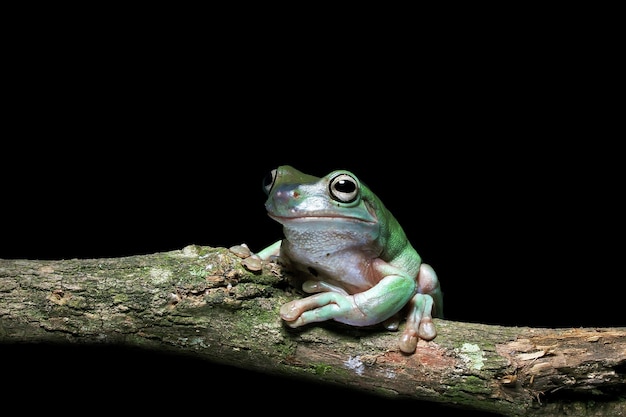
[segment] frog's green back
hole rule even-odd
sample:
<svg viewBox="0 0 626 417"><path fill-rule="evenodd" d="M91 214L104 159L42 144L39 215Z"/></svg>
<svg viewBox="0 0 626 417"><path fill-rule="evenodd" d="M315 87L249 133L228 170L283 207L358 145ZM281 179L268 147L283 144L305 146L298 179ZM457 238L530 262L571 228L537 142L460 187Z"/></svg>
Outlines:
<svg viewBox="0 0 626 417"><path fill-rule="evenodd" d="M362 198L371 209L375 211L379 222L380 230L379 243L383 249L382 258L390 262L401 262L403 266L417 270L421 262L421 258L408 239L403 229L393 214L389 211L381 200L371 190L367 185L361 182L362 190Z"/></svg>

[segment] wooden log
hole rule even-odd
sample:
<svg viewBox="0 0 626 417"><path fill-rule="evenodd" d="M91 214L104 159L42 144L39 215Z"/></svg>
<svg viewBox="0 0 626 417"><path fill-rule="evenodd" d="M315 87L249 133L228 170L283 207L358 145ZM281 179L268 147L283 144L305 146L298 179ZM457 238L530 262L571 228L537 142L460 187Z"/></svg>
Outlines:
<svg viewBox="0 0 626 417"><path fill-rule="evenodd" d="M570 328L558 329L498 326L434 319L440 334L432 341L419 343L414 355L405 355L397 347L399 333L377 328L356 328L328 322L293 330L283 325L278 314L281 304L300 296L290 288L278 264L264 263L260 271L252 272L243 267L240 259L226 248L192 246L180 250L119 258L48 260L0 260L0 343L5 345L49 343L62 346L82 344L134 347L191 356L227 366L331 386L346 387L383 398L419 400L508 416L552 415L567 412L574 415L626 415L626 328Z"/></svg>

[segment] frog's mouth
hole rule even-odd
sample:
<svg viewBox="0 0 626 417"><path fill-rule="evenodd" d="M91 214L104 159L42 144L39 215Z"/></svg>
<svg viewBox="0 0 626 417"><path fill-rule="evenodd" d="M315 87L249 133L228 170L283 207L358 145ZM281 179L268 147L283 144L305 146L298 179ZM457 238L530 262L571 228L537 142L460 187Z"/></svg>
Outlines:
<svg viewBox="0 0 626 417"><path fill-rule="evenodd" d="M347 216L339 216L335 214L310 216L279 216L268 213L269 217L282 224L287 223L309 223L307 222L316 223L333 223L336 221L346 221L355 223L368 224L373 225L377 223L375 219L365 219L357 217Z"/></svg>

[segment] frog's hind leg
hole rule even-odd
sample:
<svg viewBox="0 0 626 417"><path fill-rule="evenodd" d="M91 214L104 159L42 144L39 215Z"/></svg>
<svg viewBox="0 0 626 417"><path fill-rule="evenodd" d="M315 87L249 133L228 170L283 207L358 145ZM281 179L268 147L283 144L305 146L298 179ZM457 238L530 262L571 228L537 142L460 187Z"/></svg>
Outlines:
<svg viewBox="0 0 626 417"><path fill-rule="evenodd" d="M432 312L434 303L433 299L430 295L418 293L410 301L408 307L408 313L405 328L401 337L400 344L400 349L406 353L412 353L415 351L419 338L426 340L432 340L436 335L436 329L432 320Z"/></svg>

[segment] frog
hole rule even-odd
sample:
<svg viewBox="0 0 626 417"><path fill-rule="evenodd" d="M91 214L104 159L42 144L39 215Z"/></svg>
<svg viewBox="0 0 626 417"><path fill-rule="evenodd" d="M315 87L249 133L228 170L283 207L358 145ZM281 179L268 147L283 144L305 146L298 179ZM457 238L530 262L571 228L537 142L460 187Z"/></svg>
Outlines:
<svg viewBox="0 0 626 417"><path fill-rule="evenodd" d="M398 331L404 315L405 324L398 343L399 350L406 354L414 354L419 340L432 341L438 333L432 318L443 318L443 295L437 275L431 265L424 263L397 220L378 197L354 174L347 170L335 170L322 177L306 174L289 165L282 165L270 171L263 181L263 189L267 196L265 208L269 217L282 225L283 237L253 255L262 261L275 261L290 271L292 285L300 289L305 296L288 302L280 307L279 313L282 320L288 327L294 328L330 320L356 327L382 326L391 331Z"/></svg>

